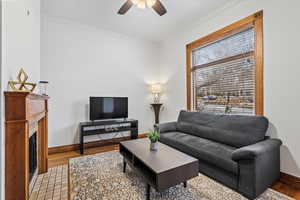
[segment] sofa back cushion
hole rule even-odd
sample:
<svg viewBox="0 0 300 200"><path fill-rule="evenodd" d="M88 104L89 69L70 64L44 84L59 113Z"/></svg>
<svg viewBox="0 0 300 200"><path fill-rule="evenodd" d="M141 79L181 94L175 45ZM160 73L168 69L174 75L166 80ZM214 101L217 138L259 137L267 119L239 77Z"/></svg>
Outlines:
<svg viewBox="0 0 300 200"><path fill-rule="evenodd" d="M266 132L268 128L268 119L263 116L252 116L230 115L224 115L205 113L199 112L181 111L178 118L177 130L183 132L200 137L208 139L225 144L239 148L245 146L253 144L258 142L264 140Z"/></svg>

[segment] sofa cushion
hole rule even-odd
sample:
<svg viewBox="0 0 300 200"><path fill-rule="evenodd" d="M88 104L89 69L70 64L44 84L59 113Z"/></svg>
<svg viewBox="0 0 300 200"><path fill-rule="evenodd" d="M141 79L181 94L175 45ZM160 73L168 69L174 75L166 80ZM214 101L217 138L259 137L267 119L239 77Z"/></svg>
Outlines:
<svg viewBox="0 0 300 200"><path fill-rule="evenodd" d="M168 132L161 134L160 140L161 142L179 150L192 156L200 160L200 161L204 161L208 163L230 172L236 174L238 173L238 166L237 162L233 161L231 157L232 152L237 148L222 144L202 138L180 132Z"/></svg>
<svg viewBox="0 0 300 200"><path fill-rule="evenodd" d="M177 126L177 130L183 132L225 144L236 147L241 147L253 144L264 140L266 132L268 128L268 121L265 117L261 116L252 116L230 115L220 115L207 113L197 112L181 111L178 120Z"/></svg>

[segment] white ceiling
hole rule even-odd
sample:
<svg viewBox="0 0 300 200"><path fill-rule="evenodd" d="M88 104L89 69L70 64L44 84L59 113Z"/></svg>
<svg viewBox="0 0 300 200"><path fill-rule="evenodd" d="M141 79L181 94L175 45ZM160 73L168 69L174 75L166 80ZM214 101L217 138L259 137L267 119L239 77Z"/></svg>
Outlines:
<svg viewBox="0 0 300 200"><path fill-rule="evenodd" d="M155 13L152 9L147 9L143 10L135 7L133 7L123 16L117 14L117 11L126 0L42 0L42 13L45 14L56 17L61 17L81 23L124 34L134 36L153 41L160 41L164 39L169 35L183 28L183 25L195 22L205 16L224 6L224 4L228 3L233 0L160 0L164 4L168 11L166 15L161 17Z"/></svg>

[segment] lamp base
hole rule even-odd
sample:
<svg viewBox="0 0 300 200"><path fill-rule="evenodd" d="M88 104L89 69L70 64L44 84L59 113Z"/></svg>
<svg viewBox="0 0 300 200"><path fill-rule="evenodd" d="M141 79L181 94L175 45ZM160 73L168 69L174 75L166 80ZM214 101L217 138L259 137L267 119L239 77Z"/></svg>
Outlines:
<svg viewBox="0 0 300 200"><path fill-rule="evenodd" d="M159 124L159 116L161 108L163 104L161 103L154 103L150 105L153 107L153 108L155 116L155 124Z"/></svg>

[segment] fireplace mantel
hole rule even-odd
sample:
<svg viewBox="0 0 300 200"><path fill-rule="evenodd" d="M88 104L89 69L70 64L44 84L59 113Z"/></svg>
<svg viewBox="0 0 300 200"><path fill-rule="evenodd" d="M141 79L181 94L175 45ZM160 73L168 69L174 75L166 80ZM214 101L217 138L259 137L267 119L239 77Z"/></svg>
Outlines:
<svg viewBox="0 0 300 200"><path fill-rule="evenodd" d="M36 132L37 134L37 170L38 174L45 173L48 171L48 96L40 95L27 92L5 92L5 171L5 192L6 200L28 200L30 191L29 190L29 139L32 134Z"/></svg>

